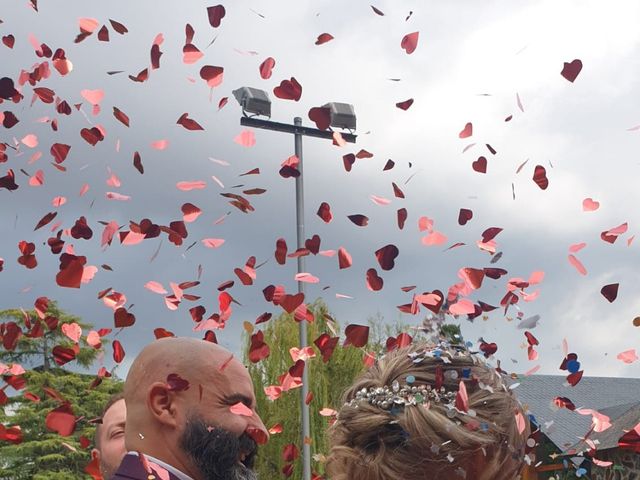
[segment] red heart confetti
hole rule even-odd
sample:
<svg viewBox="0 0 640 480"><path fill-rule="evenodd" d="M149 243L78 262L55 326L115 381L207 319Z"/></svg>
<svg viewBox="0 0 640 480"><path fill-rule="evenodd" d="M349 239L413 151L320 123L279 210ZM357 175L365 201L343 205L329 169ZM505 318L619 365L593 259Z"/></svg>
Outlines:
<svg viewBox="0 0 640 480"><path fill-rule="evenodd" d="M210 25L215 28L218 28L221 24L221 20L225 17L226 13L225 7L222 5L212 6L207 8L207 12Z"/></svg>
<svg viewBox="0 0 640 480"><path fill-rule="evenodd" d="M468 122L465 126L462 131L458 135L460 139L471 137L473 133L473 128L472 123Z"/></svg>
<svg viewBox="0 0 640 480"><path fill-rule="evenodd" d="M480 156L477 160L472 163L472 167L474 171L485 174L487 170L487 160L484 156Z"/></svg>
<svg viewBox="0 0 640 480"><path fill-rule="evenodd" d="M224 69L223 67L207 65L201 68L200 73L200 77L207 82L207 85L212 88L220 85L223 81Z"/></svg>
<svg viewBox="0 0 640 480"><path fill-rule="evenodd" d="M414 99L410 99L400 102L396 103L396 107L400 109L405 111L409 109L412 105L414 103Z"/></svg>
<svg viewBox="0 0 640 480"><path fill-rule="evenodd" d="M46 428L57 433L62 436L70 436L75 430L76 420L71 406L68 402L56 408L47 414L45 421Z"/></svg>
<svg viewBox="0 0 640 480"><path fill-rule="evenodd" d="M352 258L345 248L341 247L338 249L339 267L341 269L345 269L351 267L352 263Z"/></svg>
<svg viewBox="0 0 640 480"><path fill-rule="evenodd" d="M112 344L113 352L113 358L116 363L121 363L125 356L125 352L121 344L118 340L114 340Z"/></svg>
<svg viewBox="0 0 640 480"><path fill-rule="evenodd" d="M357 348L363 347L367 344L370 330L369 326L360 325L354 324L349 324L345 329L345 336L346 338L343 346L351 345Z"/></svg>
<svg viewBox="0 0 640 480"><path fill-rule="evenodd" d="M389 244L379 249L374 253L382 269L387 271L393 269L395 265L395 260L399 254L398 248L394 244Z"/></svg>
<svg viewBox="0 0 640 480"><path fill-rule="evenodd" d="M458 219L458 224L462 226L466 225L473 217L473 213L472 210L468 209L461 208L459 212Z"/></svg>
<svg viewBox="0 0 640 480"><path fill-rule="evenodd" d="M330 111L328 108L318 107L314 107L309 110L308 115L309 119L315 123L318 129L323 130L327 130L330 126Z"/></svg>
<svg viewBox="0 0 640 480"><path fill-rule="evenodd" d="M260 75L262 79L269 79L272 75L272 71L275 66L275 59L271 57L266 58L261 64L259 68Z"/></svg>
<svg viewBox="0 0 640 480"><path fill-rule="evenodd" d="M535 168L533 178L534 182L543 190L546 190L549 184L546 174L546 169L542 166L538 164Z"/></svg>
<svg viewBox="0 0 640 480"><path fill-rule="evenodd" d="M321 33L318 37L315 43L315 45L322 45L334 39L334 38L331 34L325 33Z"/></svg>
<svg viewBox="0 0 640 480"><path fill-rule="evenodd" d="M366 284L367 288L371 291L380 291L383 287L384 283L382 278L378 276L377 271L373 268L369 268L366 273Z"/></svg>
<svg viewBox="0 0 640 480"><path fill-rule="evenodd" d="M302 87L294 77L291 77L291 79L282 81L279 86L275 87L273 91L275 96L278 98L288 100L299 101L301 97L302 93Z"/></svg>
<svg viewBox="0 0 640 480"><path fill-rule="evenodd" d="M573 83L581 71L583 66L582 62L578 59L575 59L571 62L565 62L562 69L561 74L568 81Z"/></svg>
<svg viewBox="0 0 640 480"><path fill-rule="evenodd" d="M184 127L185 129L193 131L200 130L204 130L204 128L196 121L188 117L188 113L183 113L177 121L176 123Z"/></svg>
<svg viewBox="0 0 640 480"><path fill-rule="evenodd" d="M401 48L408 54L412 54L416 50L418 42L419 36L419 32L413 32L405 35L401 41Z"/></svg>
<svg viewBox="0 0 640 480"><path fill-rule="evenodd" d="M601 294L611 303L615 301L617 297L618 293L619 285L618 283L613 283L615 284L610 284L603 286L601 290Z"/></svg>
<svg viewBox="0 0 640 480"><path fill-rule="evenodd" d="M318 210L317 215L326 223L330 223L333 218L329 204L325 202L322 202Z"/></svg>

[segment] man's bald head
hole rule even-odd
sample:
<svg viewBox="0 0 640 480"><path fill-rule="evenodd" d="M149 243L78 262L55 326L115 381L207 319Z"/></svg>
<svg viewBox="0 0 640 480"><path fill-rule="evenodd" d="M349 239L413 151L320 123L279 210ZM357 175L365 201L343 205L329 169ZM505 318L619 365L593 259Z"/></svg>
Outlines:
<svg viewBox="0 0 640 480"><path fill-rule="evenodd" d="M233 360L233 356L229 351L218 345L211 342L190 338L169 337L157 340L144 348L131 365L125 384L124 393L127 405L132 405L137 402L144 402L146 387L155 382L166 382L169 375L176 374L187 380L191 378L200 382L208 377L223 376L226 365Z"/></svg>
<svg viewBox="0 0 640 480"><path fill-rule="evenodd" d="M269 436L255 409L255 397L251 380L245 367L228 351L219 345L201 340L171 337L157 340L145 347L132 364L125 383L124 393L127 406L126 446L128 450L145 453L176 467L197 480L211 477L211 472L243 468L241 462L254 454L255 440L262 444ZM239 415L232 412L230 407L242 402L252 413ZM210 449L206 458L194 458L194 450ZM220 452L230 444L235 445L235 450ZM231 465L221 466L223 456ZM199 444L198 448L191 448L194 442Z"/></svg>

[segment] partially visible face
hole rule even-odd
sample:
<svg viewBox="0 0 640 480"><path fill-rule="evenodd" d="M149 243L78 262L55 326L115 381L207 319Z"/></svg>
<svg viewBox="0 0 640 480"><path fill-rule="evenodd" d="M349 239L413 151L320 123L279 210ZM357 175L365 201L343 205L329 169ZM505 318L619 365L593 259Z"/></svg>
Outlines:
<svg viewBox="0 0 640 480"><path fill-rule="evenodd" d="M252 383L246 368L234 358L226 367L221 375L217 374L205 385L199 386L200 394L191 396L193 403L187 406L185 427L180 434L179 441L182 448L201 472L204 480L252 480L257 478L252 469L253 462L257 449L257 444L267 442L268 433L256 410L256 402ZM251 411L251 415L243 415L231 412L231 407L241 402Z"/></svg>
<svg viewBox="0 0 640 480"><path fill-rule="evenodd" d="M126 454L125 441L125 434L126 406L123 398L113 404L104 414L98 437L99 443L98 453L100 461L100 469L102 474L105 479L109 479L117 470L123 458Z"/></svg>
<svg viewBox="0 0 640 480"><path fill-rule="evenodd" d="M257 476L253 469L253 465L257 449L257 445L250 436L244 433L239 437L233 433L220 427L211 425L198 415L191 413L187 418L187 423L180 439L180 447L187 454L202 476L202 480L256 480Z"/></svg>

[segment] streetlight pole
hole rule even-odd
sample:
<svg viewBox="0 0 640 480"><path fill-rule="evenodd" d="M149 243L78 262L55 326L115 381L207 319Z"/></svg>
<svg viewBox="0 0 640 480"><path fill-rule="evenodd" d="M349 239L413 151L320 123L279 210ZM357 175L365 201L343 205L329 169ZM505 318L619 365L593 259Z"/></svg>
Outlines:
<svg viewBox="0 0 640 480"><path fill-rule="evenodd" d="M301 117L295 117L293 125L250 117L241 117L241 125L294 134L294 152L299 162L297 168L300 174L295 178L296 194L297 249L304 248L305 236L304 211L304 197L302 136L309 136L328 139L333 139L333 132L303 126ZM309 407L307 400L309 390L308 377L308 369L305 361L302 376L302 384L300 393L302 453L303 469L303 480L311 480L311 452L309 440L310 436L310 422ZM299 321L299 337L300 349L306 348L308 341L306 320ZM297 259L297 273L303 273L305 269L305 258L301 254ZM355 143L356 135L348 133L340 133L345 142ZM298 292L305 294L304 282L298 281Z"/></svg>
<svg viewBox="0 0 640 480"><path fill-rule="evenodd" d="M307 399L309 389L308 380L308 370L306 362L302 373L302 382L300 400L302 430L301 434L302 440L303 480L311 480L311 454L310 445L308 441L310 437L310 414ZM297 167L300 174L295 178L296 196L297 245L298 250L304 247L305 236L304 209L303 159L302 144L302 133L296 132L294 135L294 150L299 162ZM308 340L306 319L302 319L299 323L299 342L301 351L307 346ZM305 258L302 254L297 257L297 273L301 273L305 271ZM298 281L298 292L306 296L305 293L304 282ZM294 126L298 127L302 126L302 119L299 117L294 117Z"/></svg>

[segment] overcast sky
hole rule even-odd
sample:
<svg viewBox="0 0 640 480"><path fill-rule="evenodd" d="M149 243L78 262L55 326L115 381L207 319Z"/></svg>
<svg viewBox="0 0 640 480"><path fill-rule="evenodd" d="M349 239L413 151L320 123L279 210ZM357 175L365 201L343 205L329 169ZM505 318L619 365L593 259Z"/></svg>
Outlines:
<svg viewBox="0 0 640 480"><path fill-rule="evenodd" d="M51 67L51 76L39 83L72 105L82 103L69 117L56 114L54 105L32 100L32 85L19 87L25 99L17 104L5 101L0 110L13 112L21 122L10 129L2 128L0 140L20 149L7 149L8 161L0 166L0 177L11 167L20 186L14 193L0 188L0 258L4 258L0 308L31 308L35 299L45 295L97 327L113 327L113 312L97 299L97 292L110 287L125 294L138 321L119 335L127 354L119 373L121 377L140 348L153 339L153 328L162 327L181 335L196 335L188 308L202 304L209 315L217 311L218 284L235 279L231 294L239 303L225 329L217 332L220 343L239 353L243 320L252 322L263 312L281 313L280 308L265 302L261 290L269 284L281 284L294 293L295 260L277 266L272 253L280 236L295 250L295 181L278 175L280 164L293 153L293 138L286 134L255 130L256 145L248 149L233 141L244 129L231 91L245 84L269 91L274 120L286 122L300 115L309 126L308 109L334 100L354 104L358 119L358 144L340 148L320 139L304 140L306 236L320 235L322 250L346 248L353 258L352 268L339 270L337 257L310 256L306 270L321 280L308 286L307 301L322 298L343 326L380 315L389 323L418 326L428 311L412 316L400 314L396 306L410 303L414 293L446 289L458 281L459 268L499 267L509 271L501 280L488 279L468 298L498 306L510 278L528 279L533 272L544 271L544 281L525 290L540 297L511 307L506 318L500 308L472 322L459 318L466 340L496 342L503 368L522 374L539 364L541 373L560 374L563 338L578 355L587 376L639 376L640 361L629 365L615 358L618 353L640 347L640 330L632 321L640 314L639 243L629 241L638 231L639 174L640 114L640 35L635 20L640 17L640 3L632 1L447 2L426 6L425 2L376 1L381 17L365 2L236 1L228 4L219 29L209 25L206 8L214 3L138 0L101 2L40 0L37 13L23 0L0 10L0 35L16 37L13 49L0 45L1 73L17 82L21 70L31 71L38 58L29 40L30 34L53 49L63 48L74 69L64 77ZM99 269L92 281L78 289L61 288L54 283L60 260L45 245L53 223L69 229L83 215L94 232L91 240L64 239ZM147 218L162 225L183 218L179 207L189 201L204 211L188 228L189 236L180 248L156 237L128 247L115 240L106 250L101 249L102 221L125 225ZM175 312L167 309L162 296L143 288L149 280L168 285L196 279L202 264L201 285L186 292L203 297L197 302L183 301ZM531 331L540 341L538 361L527 361L524 330L516 328L518 311L525 318L540 314L539 324ZM75 45L80 18L93 18L109 28L110 42L98 42L97 32ZM256 211L242 214L219 193L265 188L263 195L248 196ZM158 34L163 34L161 65L141 84L127 78L150 66L150 47ZM490 266L491 256L475 245L489 226L505 229L496 238L502 259ZM253 287L242 286L233 271L253 255L262 264ZM448 237L442 246L425 246L417 223L422 215L434 220L434 229ZM299 102L274 98L273 87L294 76L303 88ZM38 267L30 271L16 262L19 240L35 241ZM193 42L205 55L194 64L184 64L182 57L187 22L196 30ZM400 253L392 270L382 271L373 252L387 244L396 244ZM55 142L72 145L63 173L53 167L49 148ZM224 66L223 84L211 89L198 74L203 65ZM80 130L96 125L105 128L107 137L93 148L80 137ZM584 66L573 83L561 77L562 64L579 58ZM84 89L105 91L98 116L80 93ZM613 245L602 241L599 233L627 222L629 228ZM581 276L567 259L570 245L584 242L587 246L575 254L588 273ZM379 293L366 289L365 272L371 267L385 280ZM345 171L342 156L362 149L374 154ZM400 47L403 36L419 31L418 48L410 55ZM205 129L191 132L175 123L185 111ZM543 191L532 180L536 165L545 167L550 186ZM620 283L618 298L611 304L599 293L603 285ZM331 204L334 220L327 225L315 214L322 201ZM271 79L261 79L258 66L269 56L276 60ZM203 190L182 191L175 187L179 181L205 181ZM38 219L52 211L59 212L52 224L33 232ZM369 216L369 226L359 228L347 219L352 213ZM460 207L473 210L473 219L463 227L457 223ZM398 230L395 210L405 207L409 215L403 231ZM31 176L42 169L45 184L33 188L21 168ZM209 250L199 241L205 238L224 238L223 246ZM129 129L113 117L113 106L130 116ZM488 160L485 175L471 168L480 155ZM597 211L582 211L586 197L600 202ZM115 33L108 19L127 25L127 35ZM132 165L134 151L141 152L143 176ZM473 136L462 139L458 135L468 121L473 124ZM313 44L322 32L336 37L322 46ZM131 196L129 201L108 200L106 191ZM42 117L57 118L60 129L55 133ZM57 208L50 203L55 196L66 196L67 203ZM39 144L31 149L22 139L35 134ZM389 205L374 204L371 194L391 200ZM410 99L415 103L405 112L395 104ZM395 198L392 181L404 191L405 199ZM150 147L157 140L169 141L164 151ZM112 172L120 179L120 187L106 184ZM238 176L258 166L261 175ZM416 284L416 291L405 293L399 287ZM395 162L394 169L382 171L389 158ZM230 102L219 111L218 102L228 96ZM444 251L458 241L466 246ZM113 367L110 351L104 364ZM84 183L91 189L78 196Z"/></svg>

